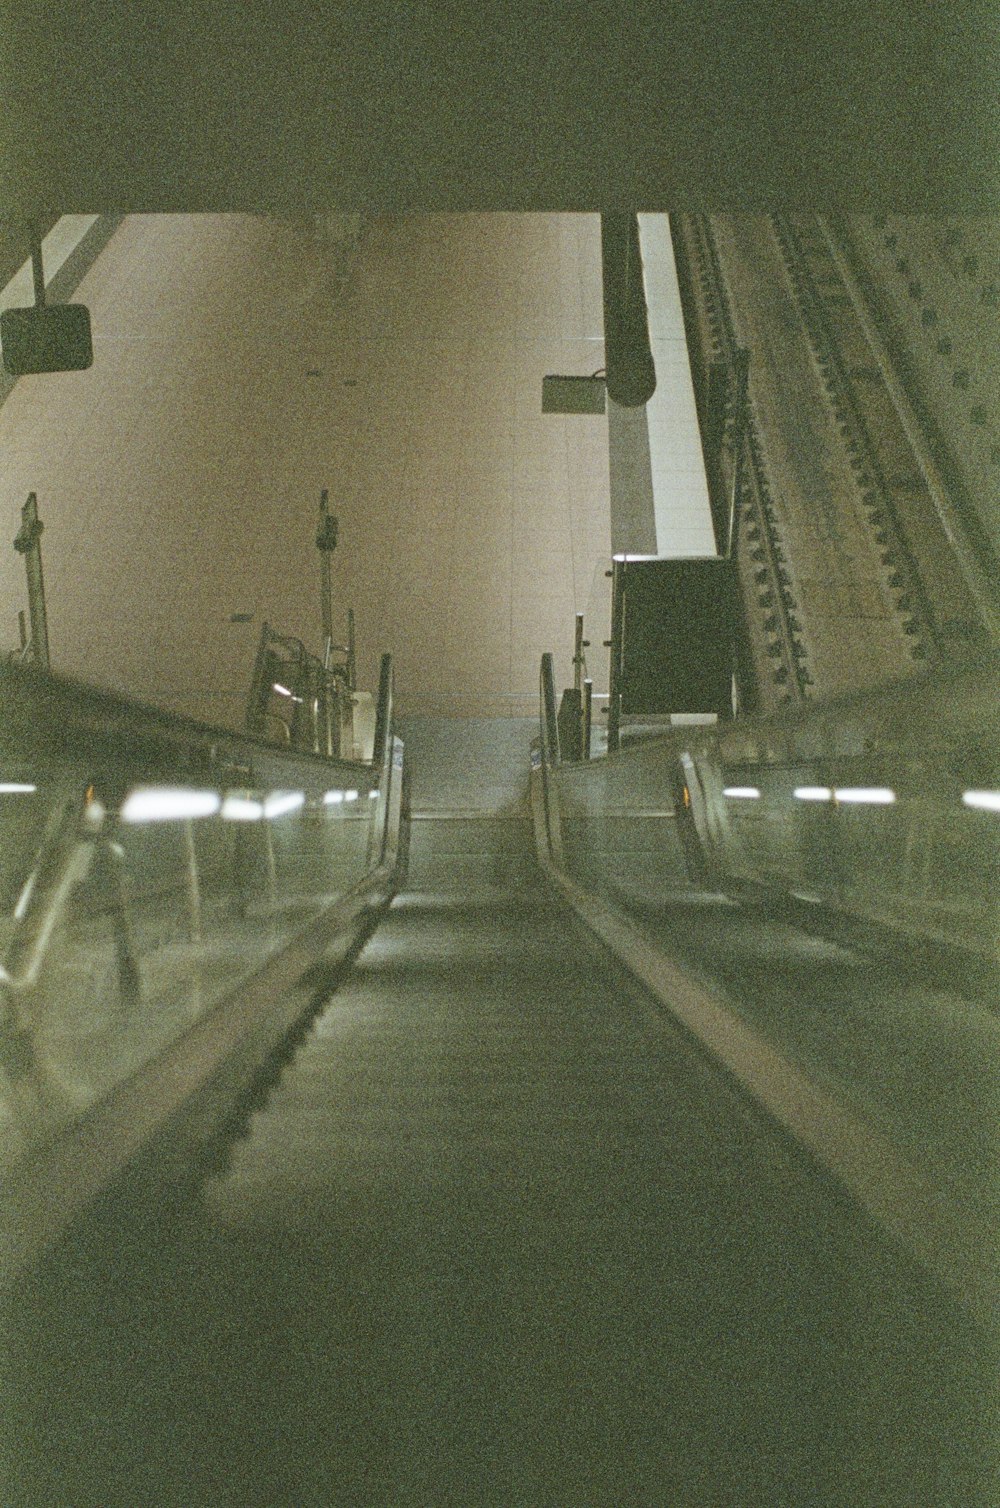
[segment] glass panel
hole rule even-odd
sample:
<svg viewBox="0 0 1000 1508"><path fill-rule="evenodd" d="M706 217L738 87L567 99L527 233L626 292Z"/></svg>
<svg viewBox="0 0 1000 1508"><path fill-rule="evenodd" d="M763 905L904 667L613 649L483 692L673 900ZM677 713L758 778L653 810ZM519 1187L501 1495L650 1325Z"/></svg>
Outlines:
<svg viewBox="0 0 1000 1508"><path fill-rule="evenodd" d="M76 1114L153 1057L364 876L384 804L370 795L371 772L363 766L330 766L317 789L217 790L161 785L133 785L117 804L104 807L92 792L101 789L101 772L70 773L30 791L24 778L0 790L0 877L3 911L3 957L8 977L5 1024L30 1040L35 1103L22 1109L18 1130L0 1151L19 1156L31 1139Z"/></svg>
<svg viewBox="0 0 1000 1508"><path fill-rule="evenodd" d="M1000 949L1000 715L993 678L965 676L886 689L884 693L777 717L684 728L588 763L564 765L548 774L557 804L564 866L574 880L618 903L648 936L712 982L731 1009L938 1173L957 1196L974 1204L995 1200L996 1109L1000 1038L994 1006Z"/></svg>

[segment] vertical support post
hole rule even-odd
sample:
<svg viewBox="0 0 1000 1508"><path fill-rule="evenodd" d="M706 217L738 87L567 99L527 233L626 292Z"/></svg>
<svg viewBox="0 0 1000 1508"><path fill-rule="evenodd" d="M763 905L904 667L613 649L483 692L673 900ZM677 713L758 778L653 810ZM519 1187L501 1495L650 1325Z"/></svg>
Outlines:
<svg viewBox="0 0 1000 1508"><path fill-rule="evenodd" d="M584 698L583 703L583 717L582 760L589 760L591 756L592 710L593 683L592 678L588 677L584 680L583 687Z"/></svg>
<svg viewBox="0 0 1000 1508"><path fill-rule="evenodd" d="M558 766L561 759L555 692L553 657L548 651L541 657L541 689L543 756L548 767Z"/></svg>
<svg viewBox="0 0 1000 1508"><path fill-rule="evenodd" d="M554 773L561 760L555 692L553 657L549 652L542 654L540 668L540 695L539 700L541 768L547 836L550 855L557 864L561 864L563 857L558 801Z"/></svg>
<svg viewBox="0 0 1000 1508"><path fill-rule="evenodd" d="M608 729L608 753L617 751L620 747L621 704L622 700L622 673L624 621L625 560L615 558L613 562L612 605L612 616L610 650Z"/></svg>
<svg viewBox="0 0 1000 1508"><path fill-rule="evenodd" d="M42 248L42 240L39 227L37 222L32 221L30 227L30 237L35 306L40 308L45 306L45 289Z"/></svg>
<svg viewBox="0 0 1000 1508"><path fill-rule="evenodd" d="M21 528L13 543L15 550L25 556L31 631L31 653L33 662L48 671L50 665L47 619L40 542L44 526L38 517L36 493L31 493L23 507Z"/></svg>
<svg viewBox="0 0 1000 1508"><path fill-rule="evenodd" d="M353 608L348 608L348 615L347 675L348 690L352 692L356 689L356 664L355 641L355 618Z"/></svg>
<svg viewBox="0 0 1000 1508"><path fill-rule="evenodd" d="M584 659L583 652L583 613L575 613L575 631L574 654L573 658L574 676L573 684L575 693L579 699L581 691L582 679L582 668Z"/></svg>
<svg viewBox="0 0 1000 1508"><path fill-rule="evenodd" d="M381 658L374 738L373 763L378 769L384 769L386 762L390 757L389 741L392 737L393 719L393 683L391 654L383 654Z"/></svg>
<svg viewBox="0 0 1000 1508"><path fill-rule="evenodd" d="M323 488L321 492L319 524L315 543L321 554L321 601L323 644L323 662L325 667L329 666L333 645L331 576L330 557L337 544L338 523L337 518L329 513L328 490Z"/></svg>

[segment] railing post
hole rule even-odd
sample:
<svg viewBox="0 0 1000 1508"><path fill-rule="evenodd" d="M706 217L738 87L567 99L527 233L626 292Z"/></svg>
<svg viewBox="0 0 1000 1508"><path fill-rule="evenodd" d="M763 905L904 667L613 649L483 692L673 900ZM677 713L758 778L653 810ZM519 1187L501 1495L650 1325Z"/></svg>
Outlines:
<svg viewBox="0 0 1000 1508"><path fill-rule="evenodd" d="M589 760L591 755L592 715L593 683L591 678L587 677L583 684L584 699L583 704L583 733L581 754L583 760Z"/></svg>

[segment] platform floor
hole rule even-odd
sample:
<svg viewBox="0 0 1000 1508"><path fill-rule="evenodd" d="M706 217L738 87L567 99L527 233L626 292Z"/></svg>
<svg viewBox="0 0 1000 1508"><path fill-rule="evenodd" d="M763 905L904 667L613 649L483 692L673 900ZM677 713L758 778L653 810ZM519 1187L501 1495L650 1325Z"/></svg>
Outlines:
<svg viewBox="0 0 1000 1508"><path fill-rule="evenodd" d="M73 297L91 307L96 361L89 372L22 379L0 410L0 528L13 540L27 492L38 494L54 668L212 720L239 723L262 618L320 648L319 575L314 539L320 492L326 486L341 530L333 571L336 621L356 609L361 685L375 684L379 653L393 651L402 712L513 715L535 712L540 653L554 651L560 680L569 680L574 611L584 609L598 563L611 551L606 419L541 415L541 382L546 372L589 373L603 366L599 222L594 215L492 214L377 217L371 222L345 290L338 294L334 254L310 225L244 215L128 216ZM16 608L26 604L22 559L0 551L0 589L8 606L0 643L17 644ZM253 612L250 624L230 623L231 614Z"/></svg>

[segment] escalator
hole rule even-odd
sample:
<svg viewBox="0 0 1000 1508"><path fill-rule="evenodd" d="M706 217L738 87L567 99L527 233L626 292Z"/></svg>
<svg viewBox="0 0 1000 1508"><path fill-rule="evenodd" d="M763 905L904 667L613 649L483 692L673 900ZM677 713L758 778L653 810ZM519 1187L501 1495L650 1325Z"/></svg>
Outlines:
<svg viewBox="0 0 1000 1508"><path fill-rule="evenodd" d="M138 1190L78 1230L23 1287L9 1323L7 1504L92 1505L522 1505L975 1504L991 1502L992 1359L979 1329L715 1064L542 880L518 774L498 796L479 756L421 771L415 737L409 880L351 967L263 1085L198 1187L153 1210Z"/></svg>

